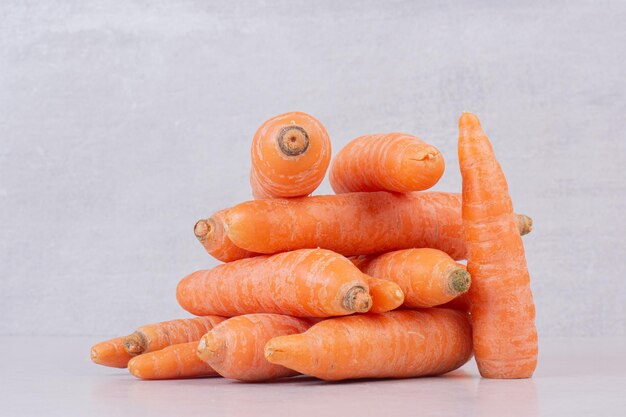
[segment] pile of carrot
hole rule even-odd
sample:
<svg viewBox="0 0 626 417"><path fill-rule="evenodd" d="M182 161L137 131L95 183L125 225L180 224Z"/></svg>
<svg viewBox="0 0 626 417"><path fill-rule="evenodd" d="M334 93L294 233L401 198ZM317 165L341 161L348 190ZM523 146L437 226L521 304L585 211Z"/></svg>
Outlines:
<svg viewBox="0 0 626 417"><path fill-rule="evenodd" d="M91 348L91 360L102 365L127 369L137 378L149 380L219 376L245 381L264 381L304 374L326 380L365 378L403 378L439 375L455 370L474 358L484 378L531 378L537 364L537 337L534 306L521 236L532 231L531 218L514 212L505 177L476 115L464 112L459 119L458 153L462 180L462 193L426 192L443 176L445 163L439 150L418 137L402 133L367 135L352 140L331 160L331 142L323 124L306 113L286 113L267 120L252 139L250 181L254 199L220 211L195 222L194 233L206 252L223 263L211 269L195 271L180 280L175 294L181 307L197 317L143 325L126 335L99 343ZM311 196L330 168L329 181L336 194Z"/></svg>

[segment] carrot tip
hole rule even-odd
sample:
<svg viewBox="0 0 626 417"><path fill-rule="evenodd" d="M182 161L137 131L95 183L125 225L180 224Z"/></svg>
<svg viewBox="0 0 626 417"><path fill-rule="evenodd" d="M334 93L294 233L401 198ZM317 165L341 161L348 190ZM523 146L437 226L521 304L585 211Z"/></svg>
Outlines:
<svg viewBox="0 0 626 417"><path fill-rule="evenodd" d="M522 214L518 216L518 225L521 237L527 234L528 234L532 231L533 227L533 222L532 218L526 215Z"/></svg>
<svg viewBox="0 0 626 417"><path fill-rule="evenodd" d="M277 142L281 152L288 156L297 156L306 152L309 146L309 136L305 129L295 124L294 125L286 126L281 129L277 137Z"/></svg>
<svg viewBox="0 0 626 417"><path fill-rule="evenodd" d="M198 344L196 352L198 357L202 360L206 362L210 360L215 360L223 349L223 342L221 342L210 332L209 332L203 336Z"/></svg>
<svg viewBox="0 0 626 417"><path fill-rule="evenodd" d="M343 305L346 310L353 312L357 312L364 313L370 310L372 305L372 301L371 297L368 292L364 287L359 286L355 286L348 291L344 299Z"/></svg>
<svg viewBox="0 0 626 417"><path fill-rule="evenodd" d="M471 277L469 273L464 269L455 269L449 276L449 287L452 292L456 294L461 294L466 292L469 290L471 282Z"/></svg>
<svg viewBox="0 0 626 417"><path fill-rule="evenodd" d="M128 336L124 340L124 349L130 354L136 354L134 355L140 354L144 352L146 348L146 342L145 337L140 332L135 332Z"/></svg>
<svg viewBox="0 0 626 417"><path fill-rule="evenodd" d="M210 233L211 233L214 228L212 219L206 220L201 218L194 226L194 233L196 237L200 240L205 240Z"/></svg>

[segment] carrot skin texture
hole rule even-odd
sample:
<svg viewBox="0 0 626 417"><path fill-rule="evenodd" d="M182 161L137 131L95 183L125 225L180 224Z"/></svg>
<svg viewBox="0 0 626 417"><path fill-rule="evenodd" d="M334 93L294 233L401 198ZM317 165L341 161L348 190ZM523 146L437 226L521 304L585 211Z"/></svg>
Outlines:
<svg viewBox="0 0 626 417"><path fill-rule="evenodd" d="M331 152L331 144L325 128L317 119L305 113L299 112L292 112L275 116L264 123L257 131L253 139L251 150L252 166L250 176L250 181L253 192L254 198L287 198L305 196L313 192L319 185L323 179L330 162Z"/></svg>
<svg viewBox="0 0 626 417"><path fill-rule="evenodd" d="M128 363L133 357L133 355L128 354L125 350L123 345L124 337L117 337L94 345L91 349L91 359L94 363L105 366L119 368L126 368Z"/></svg>
<svg viewBox="0 0 626 417"><path fill-rule="evenodd" d="M329 180L335 193L385 191L401 192L422 191L435 185L444 173L445 165L443 157L437 148L414 136L402 133L382 134L361 136L351 141L335 156L330 171Z"/></svg>
<svg viewBox="0 0 626 417"><path fill-rule="evenodd" d="M207 332L226 318L214 315L206 315L203 317L196 317L188 319L180 319L150 324L139 327L136 331L124 339L124 347L127 352L134 355L160 350L168 346L173 345L197 341Z"/></svg>
<svg viewBox="0 0 626 417"><path fill-rule="evenodd" d="M471 328L467 314L452 310L433 308L420 310L399 310L381 314L369 314L329 319L318 323L302 334L273 338L265 346L265 356L270 362L283 365L298 372L326 380L338 380L356 378L402 378L442 374L458 368L468 361L472 354L472 343Z"/></svg>
<svg viewBox="0 0 626 417"><path fill-rule="evenodd" d="M203 336L197 347L197 355L219 373L223 377L245 381L262 381L297 375L295 371L271 363L266 360L263 353L266 342L274 337L301 333L307 330L313 323L312 321L278 314L250 314L231 318L225 321Z"/></svg>
<svg viewBox="0 0 626 417"><path fill-rule="evenodd" d="M472 274L473 284L469 292L476 359L481 375L487 378L527 378L533 375L537 363L538 342L535 324L535 311L522 240L517 232L517 222L515 218L506 180L501 168L495 157L492 147L476 116L465 112L459 120L459 158L463 187L463 221L468 250L468 271Z"/></svg>
<svg viewBox="0 0 626 417"><path fill-rule="evenodd" d="M399 285L405 295L404 308L420 308L431 307L447 303L468 290L471 282L470 274L466 272L464 265L459 264L444 252L429 248L408 249L391 252L378 256L364 257L359 260L359 269L367 275L377 278L392 281Z"/></svg>
<svg viewBox="0 0 626 417"><path fill-rule="evenodd" d="M401 249L427 247L443 250L455 259L466 259L466 248L461 213L461 194L433 192L421 192L402 194L382 192L316 196L294 199L270 199L245 202L230 209L226 216L228 235L235 245L253 252L270 254L305 248L323 247L346 256L383 253Z"/></svg>
<svg viewBox="0 0 626 417"><path fill-rule="evenodd" d="M323 317L348 314L368 311L371 306L371 298L368 293L367 276L359 271L351 262L342 256L324 249L304 249L296 251L245 259L218 266L210 270L197 271L184 278L177 286L177 298L180 306L195 315L218 314L228 316L257 313L286 314L301 317Z"/></svg>
<svg viewBox="0 0 626 417"><path fill-rule="evenodd" d="M160 350L139 355L130 360L128 367L130 373L135 377L146 380L163 380L189 378L203 377L208 376L218 376L217 372L213 369L196 355L197 341L187 343L171 345Z"/></svg>
<svg viewBox="0 0 626 417"><path fill-rule="evenodd" d="M210 255L223 262L230 262L241 259L257 256L258 254L242 249L233 244L229 238L225 228L225 219L228 208L214 213L209 219L202 219L197 222L194 227L194 233L196 237Z"/></svg>
<svg viewBox="0 0 626 417"><path fill-rule="evenodd" d="M368 277L368 282L369 290L372 300L372 306L370 310L371 313L382 313L397 309L399 307L404 303L405 297L401 287L393 281Z"/></svg>

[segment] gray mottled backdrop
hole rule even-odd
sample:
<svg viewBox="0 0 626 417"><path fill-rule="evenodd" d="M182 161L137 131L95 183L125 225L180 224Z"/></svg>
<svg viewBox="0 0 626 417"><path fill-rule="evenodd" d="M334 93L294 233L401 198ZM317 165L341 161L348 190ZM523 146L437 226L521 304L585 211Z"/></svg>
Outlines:
<svg viewBox="0 0 626 417"><path fill-rule="evenodd" d="M457 118L463 109L479 114L508 178L517 211L533 215L537 228L525 241L538 310L538 324L542 335L626 335L624 240L626 232L626 136L626 3L622 1L489 2L255 1L242 2L172 1L4 1L0 8L0 334L123 334L141 323L185 316L175 301L175 283L188 272L216 264L195 240L191 230L196 219L248 198L249 143L256 128L270 116L295 109L316 115L328 128L335 150L357 135L397 130L416 134L439 147L446 155L447 171L437 190L461 190L456 154ZM326 182L318 192L330 192Z"/></svg>

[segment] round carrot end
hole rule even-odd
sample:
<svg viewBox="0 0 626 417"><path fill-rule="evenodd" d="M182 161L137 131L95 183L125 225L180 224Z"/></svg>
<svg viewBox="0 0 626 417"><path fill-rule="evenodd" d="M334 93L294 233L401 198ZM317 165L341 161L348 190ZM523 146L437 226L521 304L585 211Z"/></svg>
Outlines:
<svg viewBox="0 0 626 417"><path fill-rule="evenodd" d="M196 353L199 358L205 362L213 361L220 356L220 354L224 349L224 345L223 341L218 340L210 331L200 339L196 351Z"/></svg>
<svg viewBox="0 0 626 417"><path fill-rule="evenodd" d="M464 269L455 269L449 276L449 286L451 291L456 294L461 294L466 292L469 290L471 283L471 277L469 273Z"/></svg>
<svg viewBox="0 0 626 417"><path fill-rule="evenodd" d="M343 304L345 309L351 312L355 312L364 313L370 310L372 304L372 300L370 295L365 288L360 286L356 286L349 290L344 298Z"/></svg>
<svg viewBox="0 0 626 417"><path fill-rule="evenodd" d="M214 227L212 219L207 220L203 219L197 222L194 226L194 233L196 237L200 240L205 240L212 231Z"/></svg>
<svg viewBox="0 0 626 417"><path fill-rule="evenodd" d="M277 137L277 143L281 152L287 156L297 156L306 152L309 146L309 136L305 129L300 126L293 124L295 125L286 126L281 129Z"/></svg>
<svg viewBox="0 0 626 417"><path fill-rule="evenodd" d="M532 218L526 215L522 214L518 216L519 227L520 235L523 236L528 234L532 231L533 227L533 222Z"/></svg>
<svg viewBox="0 0 626 417"><path fill-rule="evenodd" d="M145 352L147 342L142 334L138 332L135 332L125 338L123 343L125 351L132 355L137 355Z"/></svg>

